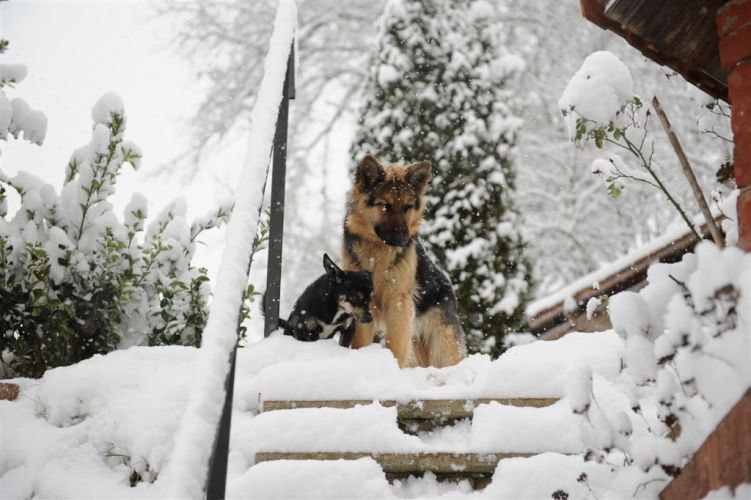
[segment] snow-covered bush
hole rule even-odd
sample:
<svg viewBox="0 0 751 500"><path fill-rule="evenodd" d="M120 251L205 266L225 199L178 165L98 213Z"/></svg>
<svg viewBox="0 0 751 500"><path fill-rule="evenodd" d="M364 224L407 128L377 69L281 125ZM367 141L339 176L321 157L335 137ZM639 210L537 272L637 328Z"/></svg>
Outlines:
<svg viewBox="0 0 751 500"><path fill-rule="evenodd" d="M126 120L122 102L116 94L106 94L92 109L93 129L90 142L74 152L67 166L64 184L59 194L50 184L22 170L12 177L0 169L0 351L2 355L1 375L40 376L47 368L73 363L97 353L104 353L119 347L172 344L198 345L207 314L208 282L206 270L191 265L197 238L203 231L221 224L229 215L231 207L225 206L189 225L185 218L187 206L182 198L169 203L157 217L147 225L147 201L142 195L134 193L121 219L117 217L109 200L114 193L118 175L126 163L137 169L142 155L137 147L124 139ZM16 136L23 130L25 138L41 143L45 121L24 106L15 105L9 131ZM21 204L13 215L8 214L7 194L9 189L17 192ZM18 108L25 119L15 127ZM0 109L6 97L0 91Z"/></svg>
<svg viewBox="0 0 751 500"><path fill-rule="evenodd" d="M599 400L593 396L591 373L583 369L571 372L567 393L573 412L582 415L582 439L589 449L584 458L620 468L624 475L637 475L639 470L646 472L653 482L649 490L655 493L668 482L668 477L677 475L690 457L751 384L751 267L751 256L734 247L721 250L712 243L704 242L697 247L695 254L687 254L680 263L652 265L648 273L648 286L638 293L626 292L611 297L608 308L614 329L625 341L621 375L614 381L617 387L629 402L630 410L625 412L615 400Z"/></svg>
<svg viewBox="0 0 751 500"><path fill-rule="evenodd" d="M6 139L9 134L17 139L21 137L36 144L42 144L46 133L47 121L46 117L42 112L33 110L26 101L20 98L8 99L4 89L10 88L19 83L26 77L27 70L25 66L18 64L0 64L0 139ZM0 54L4 53L8 46L8 41L0 38Z"/></svg>

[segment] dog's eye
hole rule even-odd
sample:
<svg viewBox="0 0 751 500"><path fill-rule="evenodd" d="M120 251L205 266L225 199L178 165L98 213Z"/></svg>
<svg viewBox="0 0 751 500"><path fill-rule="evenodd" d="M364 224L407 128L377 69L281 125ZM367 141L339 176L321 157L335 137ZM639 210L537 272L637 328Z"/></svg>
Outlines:
<svg viewBox="0 0 751 500"><path fill-rule="evenodd" d="M409 212L407 211L417 208L413 205L405 205L403 210L405 211L403 212Z"/></svg>
<svg viewBox="0 0 751 500"><path fill-rule="evenodd" d="M389 212L392 210L392 206L390 203L382 202L377 202L376 205L380 207L383 211L388 212Z"/></svg>

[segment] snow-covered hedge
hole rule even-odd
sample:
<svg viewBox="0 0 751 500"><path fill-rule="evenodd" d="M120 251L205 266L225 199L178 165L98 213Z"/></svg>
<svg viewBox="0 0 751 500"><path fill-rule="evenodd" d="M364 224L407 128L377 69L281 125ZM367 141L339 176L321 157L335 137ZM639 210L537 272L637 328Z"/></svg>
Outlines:
<svg viewBox="0 0 751 500"><path fill-rule="evenodd" d="M74 152L67 166L64 184L60 192L37 177L22 170L13 176L0 169L0 351L2 355L0 375L40 376L47 368L73 363L97 353L105 353L122 346L171 344L198 345L207 316L208 280L205 269L191 266L197 236L203 231L221 224L230 214L230 206L222 207L212 214L188 225L184 199L170 202L147 226L147 200L135 192L120 219L110 203L118 176L126 163L137 169L142 155L137 147L124 139L126 117L120 97L108 93L97 102L92 111L93 127L90 142ZM26 74L25 68L0 66L0 138L6 138L5 129L18 138L22 131L25 138L41 144L47 122L42 113L32 111L21 99L13 99L10 120L4 112L5 95L2 87L18 82ZM8 213L8 195L15 190L21 202L13 215Z"/></svg>
<svg viewBox="0 0 751 500"><path fill-rule="evenodd" d="M572 372L568 386L568 398L573 412L582 416L582 441L589 449L584 459L611 465L625 477L645 472L650 479L643 485L645 494L656 494L681 468L751 384L751 334L751 256L734 247L722 250L707 241L678 263L653 265L648 272L649 285L638 293L626 292L611 297L608 308L614 329L625 341L622 372L615 382L617 389L630 400L630 410L619 408L612 401L592 396L592 372L586 368Z"/></svg>

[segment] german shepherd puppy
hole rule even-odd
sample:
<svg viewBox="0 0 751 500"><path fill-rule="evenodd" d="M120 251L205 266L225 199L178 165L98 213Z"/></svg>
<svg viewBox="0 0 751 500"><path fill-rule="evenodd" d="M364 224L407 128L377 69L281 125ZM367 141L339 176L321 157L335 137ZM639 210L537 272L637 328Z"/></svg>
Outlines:
<svg viewBox="0 0 751 500"><path fill-rule="evenodd" d="M323 264L326 273L309 285L297 300L287 321L279 319L279 326L284 329L284 334L293 336L299 341L313 341L333 336L337 332L341 332L339 345L349 347L355 333L355 322L370 323L372 319L369 305L373 291L373 281L371 273L363 270L351 271L343 271L324 253Z"/></svg>
<svg viewBox="0 0 751 500"><path fill-rule="evenodd" d="M431 172L431 162L425 161L405 166L395 165L382 166L374 157L367 155L358 164L352 190L350 194L344 226L343 268L347 270L367 270L373 274L374 292L371 307L374 323L357 323L352 347L357 348L372 343L376 329L385 330L385 344L393 353L401 367L418 365L442 367L456 364L467 354L465 337L458 316L456 298L448 278L431 260L416 236L424 212L424 194Z"/></svg>

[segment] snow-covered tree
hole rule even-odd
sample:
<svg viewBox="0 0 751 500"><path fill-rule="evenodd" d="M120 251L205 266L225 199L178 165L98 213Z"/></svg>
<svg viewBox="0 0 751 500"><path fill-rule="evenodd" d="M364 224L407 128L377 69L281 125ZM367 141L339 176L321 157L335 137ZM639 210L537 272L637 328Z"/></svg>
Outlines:
<svg viewBox="0 0 751 500"><path fill-rule="evenodd" d="M433 163L433 173L426 198L428 206L423 233L426 245L449 274L457 292L461 319L472 351L498 354L502 349L501 336L521 328L529 287L530 266L524 254L513 197L515 180L513 165L515 136L522 121L511 112L509 103L513 98L509 83L525 64L520 59L501 50L497 43L500 26L492 22L493 8L488 2L438 2L427 0L403 0L389 3L385 11L378 51L372 65L359 127L352 150L354 157L369 153L386 161L412 162L430 159Z"/></svg>

